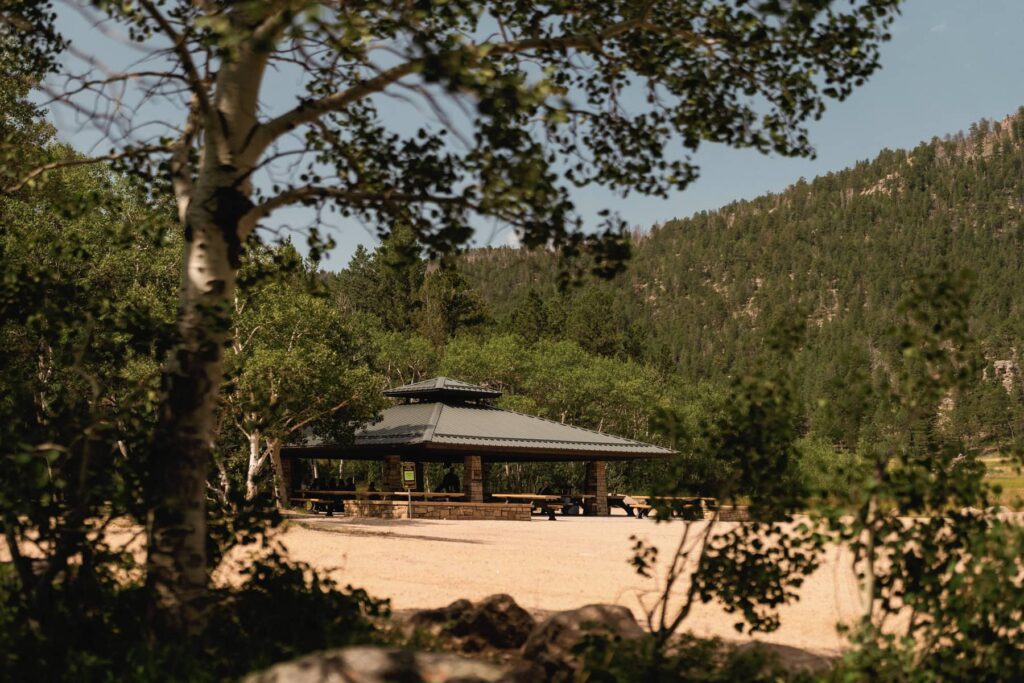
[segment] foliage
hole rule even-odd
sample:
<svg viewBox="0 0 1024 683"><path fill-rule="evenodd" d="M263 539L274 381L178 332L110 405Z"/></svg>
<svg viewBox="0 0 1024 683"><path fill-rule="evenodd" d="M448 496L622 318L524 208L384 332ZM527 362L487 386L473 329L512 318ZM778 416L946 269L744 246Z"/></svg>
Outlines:
<svg viewBox="0 0 1024 683"><path fill-rule="evenodd" d="M242 271L243 284L236 300L234 341L226 362L227 379L220 416L222 445L230 447L231 438L224 438L233 428L244 437L244 450L248 450L248 465L245 475L246 499L253 500L258 492L258 479L268 471L267 461L279 458L280 447L287 441L296 441L300 435L342 444L351 439L354 428L374 418L381 406L381 380L360 362L352 337L340 310L327 297L326 292L315 291L310 264L303 263L290 244L274 249L253 249L248 254Z"/></svg>
<svg viewBox="0 0 1024 683"><path fill-rule="evenodd" d="M807 503L807 492L796 474L799 455L796 406L787 373L781 369L799 342L799 331L783 326L774 335L775 362L757 364L735 380L722 405L701 420L693 432L682 431L687 422L668 409L658 421L680 452L667 476L660 477L651 489L659 523L682 516L680 541L670 554L634 536L632 564L639 575L654 579L659 587L653 597L643 601L647 625L652 635L650 663L659 672L669 659L673 643L696 603L718 601L726 612L742 617L734 625L738 632L771 632L780 626L776 608L797 598L796 590L817 567L825 538L804 522L795 523L791 515ZM717 510L706 520L695 501L685 495L689 486L686 474L696 463L707 463L715 472L704 481L719 504L736 503L741 493L748 501L753 523L721 525Z"/></svg>
<svg viewBox="0 0 1024 683"><path fill-rule="evenodd" d="M0 586L0 675L6 680L149 681L217 681L229 679L317 649L372 642L379 638L372 619L389 614L388 603L370 599L364 592L348 588L342 591L334 582L313 572L308 566L288 562L271 550L246 567L239 586L211 591L206 607L211 615L207 630L193 642L168 640L152 641L146 637L146 600L142 586L113 575L98 577L98 581L59 584L43 609L30 605L15 583L4 581Z"/></svg>
<svg viewBox="0 0 1024 683"><path fill-rule="evenodd" d="M666 652L660 652L655 637L650 635L632 641L608 636L599 629L586 635L575 649L583 662L584 680L596 683L627 683L635 681L654 683L732 683L738 681L753 683L802 683L816 680L810 673L788 671L770 651L754 648L740 650L717 639L701 639L688 634L681 634Z"/></svg>
<svg viewBox="0 0 1024 683"><path fill-rule="evenodd" d="M836 535L852 549L863 588L864 617L852 635L858 647L846 662L851 674L873 680L908 681L941 680L1013 680L1020 675L1020 652L1024 644L1019 625L1024 606L1020 591L1007 589L1020 581L1019 551L1024 534L1019 524L1003 518L991 505L993 490L984 480L984 467L978 449L971 447L950 425L947 403L975 381L981 366L967 326L969 283L962 276L944 274L921 277L901 308L905 321L893 331L893 343L900 349L900 361L887 373L888 381L875 389L884 425L866 449L865 466L840 510L825 507L823 513Z"/></svg>
<svg viewBox="0 0 1024 683"><path fill-rule="evenodd" d="M271 554L248 568L239 587L217 589L206 606L212 620L200 641L154 643L147 638L149 616L138 553L150 492L149 444L154 426L161 360L174 342L175 290L179 280L180 237L171 229L173 210L151 200L133 180L82 165L55 172L46 184L0 198L0 343L0 456L5 464L0 479L0 525L11 560L0 567L0 678L7 680L219 680L312 648L365 640L373 635L364 617L383 608L358 591L341 591L330 582ZM215 564L232 545L257 543L276 519L261 502L244 501L242 486L210 510L208 551ZM48 141L40 148L25 147L25 155L64 160L72 152ZM239 459L228 438L218 444L226 460ZM27 119L31 140L50 134ZM293 278L288 296L293 300L302 290ZM344 338L343 330L333 328L331 340Z"/></svg>
<svg viewBox="0 0 1024 683"><path fill-rule="evenodd" d="M87 585L109 575L122 558L104 542L103 532L114 519L126 514L142 516L144 493L148 485L146 464L147 441L151 435L160 358L173 339L173 303L165 296L177 280L174 237L169 234L167 208L150 205L134 182L94 169L66 168L46 186L0 198L0 260L4 265L0 286L0 418L0 451L4 464L0 480L0 521L27 604L46 605L54 592L73 591L80 581ZM71 152L52 144L34 152L61 160ZM17 551L32 548L31 557Z"/></svg>
<svg viewBox="0 0 1024 683"><path fill-rule="evenodd" d="M156 626L178 636L203 629L200 604L208 585L205 489L223 377L223 349L231 342L231 305L245 248L262 220L288 205L312 206L371 224L383 232L404 225L433 252L449 252L469 241L476 216L511 225L529 247L553 246L571 257L586 249L595 255L593 271L604 276L620 271L628 251L621 219L607 218L595 233L585 233L568 189L597 183L621 195L633 191L657 195L684 188L697 176L689 155L705 140L795 156L812 154L805 127L831 100L843 98L879 68L878 53L900 0L854 0L837 10L819 0L750 3L719 0L635 2L554 2L536 6L505 2L365 3L343 12L317 2L236 4L102 0L79 10L109 29L95 34L105 57L118 59L95 78L96 54L76 50L48 59L62 44L48 3L4 2L3 39L16 27L28 37L4 42L4 49L47 75L51 102L89 121L109 153L1 172L8 196L49 179L51 172L86 163L110 163L143 179L147 190L173 201L184 245L176 340L162 370L156 428L151 439L147 576ZM390 126L383 108L408 97L435 116L421 125ZM424 331L438 340L462 314L467 297L431 297L444 302L443 324ZM266 104L266 75L280 68L299 86ZM146 70L137 71L135 57L121 58L120 40L145 53ZM620 92L642 87L647 96L633 108L621 106ZM310 227L309 249L314 260L331 241ZM178 117L148 116L151 107Z"/></svg>
<svg viewBox="0 0 1024 683"><path fill-rule="evenodd" d="M778 321L797 318L806 322L806 333L792 363L793 390L802 407L801 430L834 447L840 459L856 458L863 439L878 431L880 417L869 391L900 358L888 332L902 319L897 305L911 291L916 274L943 270L973 272L974 290L966 317L985 366L971 385L963 387L949 417L974 448L1007 449L1024 431L1024 300L1017 282L1024 263L1024 237L1019 220L1020 170L1024 165L1024 114L1018 113L965 134L937 138L907 150L884 150L873 159L816 179L798 182L784 191L657 225L635 242L629 271L610 282L588 281L580 289L586 298L603 299L606 312L579 317L600 330L606 316L617 318L618 332L638 328L639 348L599 349L600 354L626 356L684 384L726 386L742 367L765 352L769 331ZM555 275L558 260L550 254L497 248L476 251L458 264L500 322L527 315L544 322L520 326L506 322L506 331L556 339L585 339L588 335L564 330L558 312L580 304L578 291L559 292Z"/></svg>

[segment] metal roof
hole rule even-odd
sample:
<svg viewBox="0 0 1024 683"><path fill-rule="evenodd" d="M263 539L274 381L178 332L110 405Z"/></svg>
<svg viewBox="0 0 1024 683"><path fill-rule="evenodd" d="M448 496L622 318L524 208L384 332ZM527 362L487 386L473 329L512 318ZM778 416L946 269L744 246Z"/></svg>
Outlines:
<svg viewBox="0 0 1024 683"><path fill-rule="evenodd" d="M385 396L429 400L441 400L449 398L460 400L483 398L497 398L503 395L501 391L467 383L441 376L427 380L390 389L383 391Z"/></svg>
<svg viewBox="0 0 1024 683"><path fill-rule="evenodd" d="M380 420L356 430L352 445L311 443L301 446L287 446L282 451L282 455L360 459L374 459L386 454L399 454L411 460L456 460L467 454L483 455L492 460L516 461L613 460L664 458L674 454L670 449L498 408L491 405L448 400L408 403L383 410Z"/></svg>

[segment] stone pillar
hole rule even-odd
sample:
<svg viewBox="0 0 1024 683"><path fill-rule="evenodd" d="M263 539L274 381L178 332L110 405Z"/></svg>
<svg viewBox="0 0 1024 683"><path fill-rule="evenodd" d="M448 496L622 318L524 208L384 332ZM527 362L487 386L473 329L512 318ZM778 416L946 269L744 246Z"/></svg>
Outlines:
<svg viewBox="0 0 1024 683"><path fill-rule="evenodd" d="M585 488L584 493L594 497L585 500L585 513L589 515L606 516L610 515L607 497L606 461L587 461L585 475Z"/></svg>
<svg viewBox="0 0 1024 683"><path fill-rule="evenodd" d="M425 464L421 462L414 463L415 471L415 490L422 492L426 491L425 487L424 474Z"/></svg>
<svg viewBox="0 0 1024 683"><path fill-rule="evenodd" d="M464 457L464 471L463 490L466 502L483 502L483 470L480 456L472 455L468 455Z"/></svg>
<svg viewBox="0 0 1024 683"><path fill-rule="evenodd" d="M384 458L382 466L382 490L391 492L402 491L403 487L401 479L401 458L397 455L389 455Z"/></svg>

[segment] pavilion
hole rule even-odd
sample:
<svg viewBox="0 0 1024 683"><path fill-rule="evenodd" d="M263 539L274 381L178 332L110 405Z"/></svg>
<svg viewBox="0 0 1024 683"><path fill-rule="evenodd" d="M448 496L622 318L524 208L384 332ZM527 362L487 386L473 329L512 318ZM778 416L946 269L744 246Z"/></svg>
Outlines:
<svg viewBox="0 0 1024 683"><path fill-rule="evenodd" d="M383 394L402 402L383 411L379 420L358 429L351 444L307 443L282 447L281 455L287 473L291 471L290 462L298 458L380 460L383 464L383 485L385 490L402 491L401 470L403 461L415 464L416 490L423 491L423 464L428 462L463 463L463 499L468 503L484 503L490 496L487 475L489 464L495 462L526 462L581 461L585 463L585 509L588 514L609 515L606 469L607 461L668 458L674 453L670 449L498 408L491 403L502 395L500 391L443 377L432 379L387 390Z"/></svg>

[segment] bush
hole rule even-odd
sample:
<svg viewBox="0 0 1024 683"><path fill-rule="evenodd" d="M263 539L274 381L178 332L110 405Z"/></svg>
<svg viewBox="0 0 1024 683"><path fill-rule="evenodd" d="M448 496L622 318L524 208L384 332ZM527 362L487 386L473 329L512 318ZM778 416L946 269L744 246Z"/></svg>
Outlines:
<svg viewBox="0 0 1024 683"><path fill-rule="evenodd" d="M814 675L806 672L787 671L771 651L760 648L739 649L718 639L703 639L685 633L677 637L662 651L652 636L631 640L612 638L599 633L587 635L577 648L588 683L631 683L639 680L648 683L732 683L738 681L749 683L801 683L816 680Z"/></svg>
<svg viewBox="0 0 1024 683"><path fill-rule="evenodd" d="M96 584L85 590L80 582L55 586L45 612L30 612L14 582L0 580L0 679L46 681L217 681L236 677L315 650L377 641L380 637L371 617L388 615L388 603L371 599L364 591L348 588L342 590L331 580L315 573L307 566L288 562L273 552L245 570L246 579L240 587L212 591L206 630L185 642L147 641L146 602L143 588L136 584L124 587L113 581Z"/></svg>

